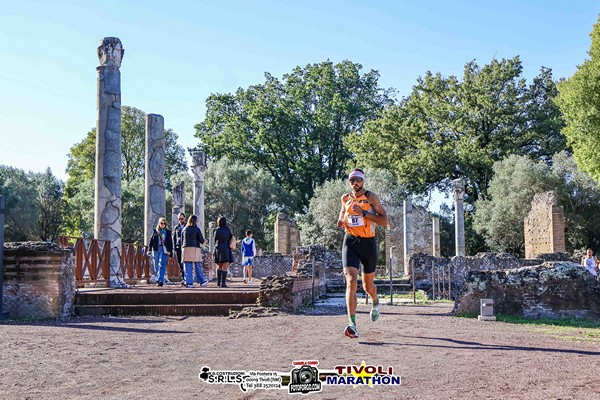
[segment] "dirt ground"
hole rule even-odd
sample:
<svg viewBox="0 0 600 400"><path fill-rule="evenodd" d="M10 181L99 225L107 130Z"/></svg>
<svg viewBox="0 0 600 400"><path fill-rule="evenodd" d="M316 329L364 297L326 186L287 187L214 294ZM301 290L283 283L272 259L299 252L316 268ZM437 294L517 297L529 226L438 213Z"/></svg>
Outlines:
<svg viewBox="0 0 600 400"><path fill-rule="evenodd" d="M231 319L223 317L134 317L81 318L68 321L7 323L0 325L0 399L205 399L214 398L241 399L288 398L287 389L241 391L239 385L209 384L197 377L205 365L213 370L274 371L289 374L294 360L318 360L320 370L331 370L337 365L379 365L393 368L393 373L402 379L401 386L345 386L323 385L320 392L301 397L328 399L600 399L600 343L592 341L576 341L557 338L535 327L497 322L486 322L449 316L452 304L437 303L423 306L382 306L381 318L375 324L369 320L367 306L360 306L357 323L361 337L355 340L341 335L346 322L343 308L335 307L299 315L282 314L270 317Z"/></svg>

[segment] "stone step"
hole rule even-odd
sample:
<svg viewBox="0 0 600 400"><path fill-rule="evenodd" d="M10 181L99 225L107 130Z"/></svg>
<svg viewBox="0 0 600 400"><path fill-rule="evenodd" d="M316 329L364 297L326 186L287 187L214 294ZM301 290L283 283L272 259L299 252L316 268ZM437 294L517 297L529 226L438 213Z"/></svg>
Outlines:
<svg viewBox="0 0 600 400"><path fill-rule="evenodd" d="M179 305L188 305L211 304L215 305L224 304L237 304L246 305L255 304L259 294L259 291L255 289L232 289L232 290L216 288L196 288L192 289L180 288L172 288L164 290L157 289L151 290L121 289L94 291L80 291L76 294L75 301L75 306L115 306L126 305L130 306L141 305L166 305L170 306Z"/></svg>
<svg viewBox="0 0 600 400"><path fill-rule="evenodd" d="M115 316L134 315L158 315L181 316L187 315L194 316L225 316L229 315L230 310L240 310L248 305L242 304L129 304L127 305L122 304L118 305L75 305L75 313L80 316L90 316L111 315Z"/></svg>

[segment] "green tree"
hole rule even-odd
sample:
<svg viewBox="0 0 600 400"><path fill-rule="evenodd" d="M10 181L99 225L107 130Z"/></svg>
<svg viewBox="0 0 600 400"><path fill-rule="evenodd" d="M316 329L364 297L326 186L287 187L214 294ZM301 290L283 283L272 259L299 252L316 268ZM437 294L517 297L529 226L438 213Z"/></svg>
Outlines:
<svg viewBox="0 0 600 400"><path fill-rule="evenodd" d="M80 183L70 195L65 195L63 218L64 233L69 236L84 237L93 237L94 233L94 207L95 191L94 178L92 177Z"/></svg>
<svg viewBox="0 0 600 400"><path fill-rule="evenodd" d="M145 127L146 113L141 110L134 107L123 106L121 120L122 148L122 179L126 182L130 182L137 178L144 178L145 172Z"/></svg>
<svg viewBox="0 0 600 400"><path fill-rule="evenodd" d="M39 209L37 205L37 194L36 186L32 184L30 177L22 170L4 165L0 165L0 194L4 196L5 200L5 220L4 224L5 234L5 238L6 242L33 240L37 238L37 225L39 218Z"/></svg>
<svg viewBox="0 0 600 400"><path fill-rule="evenodd" d="M124 182L122 188L122 241L126 243L138 243L142 244L144 241L144 229L145 223L144 219L145 195L145 183L144 179L138 177L128 182ZM170 221L170 211L166 216L168 221Z"/></svg>
<svg viewBox="0 0 600 400"><path fill-rule="evenodd" d="M552 165L542 162L536 162L524 156L514 155L494 164L494 176L489 185L489 198L480 200L476 204L476 210L474 216L474 226L477 232L484 237L487 245L493 250L499 252L505 251L520 256L524 256L524 220L531 208L531 202L535 194L554 189L559 197L559 205L563 206L565 213L565 232L568 251L587 246L598 248L600 229L600 188L586 173L579 171L573 157L562 151L553 157Z"/></svg>
<svg viewBox="0 0 600 400"><path fill-rule="evenodd" d="M481 67L472 61L465 65L462 81L453 76L447 77L429 72L423 78L419 78L411 94L397 105L389 106L377 120L367 122L364 131L351 134L347 141L348 146L354 150L357 158L367 165L392 170L400 182L414 193L426 192L436 188L445 191L451 179L462 177L466 180L466 201L471 203L485 196L494 163L512 154L524 154L534 159L548 160L553 154L565 148L565 141L560 132L562 125L559 111L552 101L557 92L550 69L544 67L529 86L521 76L522 68L519 56L512 59L493 60L490 64Z"/></svg>
<svg viewBox="0 0 600 400"><path fill-rule="evenodd" d="M122 106L122 200L123 208L122 212L123 240L129 242L143 242L143 225L129 225L143 221L144 209L144 189L139 190L139 181L145 180L145 123L146 113L134 107ZM83 140L72 147L68 156L67 172L69 176L65 187L64 229L67 234L75 236L81 235L85 232L91 237L93 233L94 188L96 139L96 129L91 129ZM177 143L178 135L171 129L164 130L165 138L165 179L167 189L171 189L171 176L187 172L187 163L183 147Z"/></svg>
<svg viewBox="0 0 600 400"><path fill-rule="evenodd" d="M196 125L196 135L200 140L199 147L216 159L226 156L265 170L283 187L298 196L300 209L307 207L317 185L340 178L344 175L353 153L343 144L343 139L352 132L362 131L365 122L374 118L389 100L388 91L378 88L378 72L373 70L361 74L362 65L347 61L337 64L327 61L319 64L308 64L305 68L297 67L280 80L266 72L264 83L237 90L236 94L213 94L207 100L207 111L205 121Z"/></svg>
<svg viewBox="0 0 600 400"><path fill-rule="evenodd" d="M146 113L134 107L122 106L122 178L126 183L138 178L144 178L145 174L145 121ZM67 195L71 197L73 191L85 180L94 178L95 174L96 131L94 127L82 141L74 145L70 150L66 171L69 176L67 183ZM187 163L183 147L177 143L178 135L171 129L166 129L165 134L165 174L166 182L169 182L170 176L178 172L187 170Z"/></svg>
<svg viewBox="0 0 600 400"><path fill-rule="evenodd" d="M598 94L600 90L600 21L595 24L591 33L591 46L589 52L589 58L580 65L574 75L558 84L559 93L556 102L563 114L566 126L562 131L573 150L573 154L581 170L591 175L596 181L600 181L600 155L597 150L600 145L600 98Z"/></svg>
<svg viewBox="0 0 600 400"><path fill-rule="evenodd" d="M331 248L339 248L344 234L342 229L337 228L337 221L341 206L340 200L342 195L351 191L347 181L339 179L338 180L328 181L316 188L315 193L310 202L307 213L301 216L299 222L301 230L301 238L304 245L319 243ZM398 185L393 175L385 170L366 168L365 173L367 178L365 182L365 188L377 194L384 208L392 206L398 207L402 205L405 194L404 188ZM380 245L384 243L384 228L377 226L377 240ZM380 256L385 257L385 252L380 252Z"/></svg>
<svg viewBox="0 0 600 400"><path fill-rule="evenodd" d="M252 166L223 157L219 160L210 162L206 171L205 188L205 211L207 227L209 221L215 221L220 215L225 216L232 231L237 238L242 238L246 229L251 229L258 246L265 250L272 250L274 246L270 233L273 228L271 217L281 211L289 212L290 208L297 200L288 192L281 189L270 175L262 170L258 170Z"/></svg>
<svg viewBox="0 0 600 400"><path fill-rule="evenodd" d="M37 223L37 238L43 240L50 239L54 241L58 238L62 222L63 200L64 183L54 176L49 166L44 173L32 175L32 185L35 185L37 194L36 199L37 206L39 210L39 215Z"/></svg>

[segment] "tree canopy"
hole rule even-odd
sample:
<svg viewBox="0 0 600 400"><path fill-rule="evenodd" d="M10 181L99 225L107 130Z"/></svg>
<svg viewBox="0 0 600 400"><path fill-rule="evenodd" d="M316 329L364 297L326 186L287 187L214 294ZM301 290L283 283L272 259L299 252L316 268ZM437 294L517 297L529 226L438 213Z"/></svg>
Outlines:
<svg viewBox="0 0 600 400"><path fill-rule="evenodd" d="M367 122L364 131L351 134L347 141L349 147L355 152L357 160L374 167L386 168L395 173L400 183L406 185L412 193L427 192L434 188L445 190L450 180L462 177L466 179L467 201L472 202L485 195L494 163L512 154L523 154L535 159L549 160L553 154L565 148L565 140L560 131L562 124L559 110L552 101L557 92L550 69L544 67L529 86L521 76L522 68L519 56L512 59L495 60L481 68L474 60L465 65L462 81L453 76L446 77L429 72L418 80L411 93L398 104L387 107L380 118Z"/></svg>
<svg viewBox="0 0 600 400"><path fill-rule="evenodd" d="M565 230L567 249L571 251L590 246L598 249L600 233L600 189L587 173L579 171L573 157L564 152L555 155L551 164L533 161L525 156L514 155L494 164L494 176L490 183L488 199L477 201L475 209L475 228L485 239L486 243L492 250L500 252L505 251L524 256L524 220L531 208L531 201L536 193L552 190L557 191L559 202L565 212Z"/></svg>
<svg viewBox="0 0 600 400"><path fill-rule="evenodd" d="M243 238L246 229L251 229L258 246L265 250L270 250L274 248L273 236L274 222L277 212L290 210L297 200L288 192L282 189L274 180L271 175L262 170L257 171L250 165L246 164L224 157L219 160L209 162L206 174L205 187L205 210L207 229L209 221L216 221L219 216L225 216L232 231L239 239Z"/></svg>
<svg viewBox="0 0 600 400"><path fill-rule="evenodd" d="M124 182L130 182L137 178L144 178L145 174L145 121L146 115L143 111L133 107L123 106L121 118L122 126L122 178ZM93 128L82 141L76 144L70 149L66 171L69 176L67 183L67 194L71 196L74 189L85 180L95 178L96 129ZM177 142L178 136L172 129L166 129L165 134L165 174L166 182L169 183L169 177L177 172L187 170L187 163L184 150Z"/></svg>
<svg viewBox="0 0 600 400"><path fill-rule="evenodd" d="M196 125L196 135L200 140L199 147L215 159L227 156L233 160L239 160L265 170L284 188L298 195L300 209L306 208L316 186L328 180L341 178L347 172L347 164L353 153L343 144L343 139L353 132L361 132L365 122L374 119L389 100L388 91L378 88L378 72L372 70L362 74L362 65L347 61L337 64L328 61L317 64L309 64L302 68L297 66L290 74L284 74L281 81L266 72L264 83L237 90L235 94L213 94L207 100L206 120Z"/></svg>
<svg viewBox="0 0 600 400"><path fill-rule="evenodd" d="M340 197L345 193L349 193L351 189L346 180L337 179L337 180L328 181L316 188L315 193L310 203L307 213L301 216L300 221L302 243L306 245L318 243L333 248L339 248L344 233L342 229L337 228L337 221L341 206ZM364 171L366 175L365 188L376 194L379 198L383 207L400 206L403 202L405 195L404 188L398 185L393 175L385 170L373 169L369 168ZM378 227L378 243L384 243L382 232L383 228ZM385 250L380 255L385 256Z"/></svg>
<svg viewBox="0 0 600 400"><path fill-rule="evenodd" d="M54 176L49 168L43 173L26 172L16 168L0 165L0 192L5 198L5 241L45 240L57 238L62 221L62 200L64 184Z"/></svg>
<svg viewBox="0 0 600 400"><path fill-rule="evenodd" d="M597 150L600 146L600 98L598 94L600 90L600 17L599 22L595 24L591 33L591 46L589 52L589 58L580 65L574 75L562 82L558 85L559 93L556 102L563 114L566 125L563 132L573 150L573 154L579 167L591 175L596 181L600 181L600 154Z"/></svg>

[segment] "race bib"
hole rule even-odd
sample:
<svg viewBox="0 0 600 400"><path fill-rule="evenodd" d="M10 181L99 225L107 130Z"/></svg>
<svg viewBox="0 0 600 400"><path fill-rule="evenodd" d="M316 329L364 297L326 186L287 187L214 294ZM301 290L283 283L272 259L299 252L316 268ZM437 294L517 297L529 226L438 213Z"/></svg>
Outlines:
<svg viewBox="0 0 600 400"><path fill-rule="evenodd" d="M348 215L347 219L347 223L349 227L358 227L363 226L366 224L362 215Z"/></svg>

